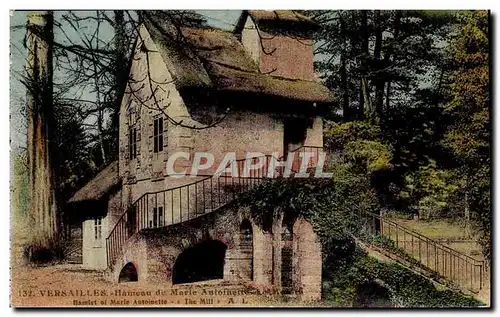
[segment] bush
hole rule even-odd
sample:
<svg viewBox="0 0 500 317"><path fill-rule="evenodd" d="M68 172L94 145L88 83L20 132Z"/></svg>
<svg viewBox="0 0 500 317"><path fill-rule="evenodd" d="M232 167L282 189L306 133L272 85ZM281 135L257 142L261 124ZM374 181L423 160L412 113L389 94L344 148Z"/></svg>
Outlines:
<svg viewBox="0 0 500 317"><path fill-rule="evenodd" d="M253 218L262 225L264 221L270 215L275 218L282 210L295 216L301 215L312 224L315 231L322 240L324 247L336 239L343 239L360 230L361 224L360 218L367 212L378 213L379 207L377 199L374 193L370 188L368 178L361 176L355 175L339 170L337 175L330 179L319 179L315 178L301 179L277 179L264 182L242 196L239 200L239 204L252 207Z"/></svg>
<svg viewBox="0 0 500 317"><path fill-rule="evenodd" d="M372 189L367 175L353 173L347 164L340 164L328 170L334 174L332 179L276 179L265 181L238 198L237 204L250 207L252 214L258 225L263 226L267 219L277 217L281 212L290 213L294 216L302 216L310 222L321 241L323 253L323 265L322 290L325 303L333 306L352 307L358 304L365 305L359 297L368 296L369 302L379 302L372 292L363 289L368 284L371 290L382 289L384 294L389 294L391 302L396 305L406 307L452 307L479 306L479 302L451 291L438 291L429 280L399 265L383 263L369 257L357 246L353 237L362 233L365 212L379 214L379 203ZM388 301L384 298L379 298L383 303ZM385 245L386 241L378 241Z"/></svg>
<svg viewBox="0 0 500 317"><path fill-rule="evenodd" d="M45 243L38 241L27 244L24 248L24 256L25 260L29 263L40 265L41 264L45 264L63 261L67 255L70 251L71 245L56 238L52 238L54 239L50 239Z"/></svg>
<svg viewBox="0 0 500 317"><path fill-rule="evenodd" d="M447 289L440 290L429 280L423 276L397 263L381 262L369 256L357 246L352 247L352 241L345 240L342 247L342 241L338 241L336 250L329 250L330 256L326 256L323 268L323 298L326 303L335 306L347 307L371 305L378 306L382 305L412 308L419 307L477 307L485 305L471 297ZM338 253L338 250L350 251ZM370 289L378 290L375 294Z"/></svg>
<svg viewBox="0 0 500 317"><path fill-rule="evenodd" d="M450 308L455 307L477 307L485 305L469 296L466 296L448 289L442 290L438 290L431 281L401 265L396 263L384 263L370 257L365 256L360 258L356 264L359 268L360 273L369 279L376 280L382 280L391 293L392 301L402 307L446 307Z"/></svg>
<svg viewBox="0 0 500 317"><path fill-rule="evenodd" d="M418 214L420 219L429 219L437 217L445 211L454 193L458 188L454 183L455 176L448 171L436 168L436 161L430 160L429 164L421 167L415 172L407 175L405 179L405 188L399 195L404 199L409 200L411 207L413 207L415 214Z"/></svg>
<svg viewBox="0 0 500 317"><path fill-rule="evenodd" d="M351 121L353 122L340 123L328 122L329 127L325 136L325 144L327 148L336 151L341 151L350 142L358 140L366 140L373 141L378 140L381 132L379 127L363 121Z"/></svg>

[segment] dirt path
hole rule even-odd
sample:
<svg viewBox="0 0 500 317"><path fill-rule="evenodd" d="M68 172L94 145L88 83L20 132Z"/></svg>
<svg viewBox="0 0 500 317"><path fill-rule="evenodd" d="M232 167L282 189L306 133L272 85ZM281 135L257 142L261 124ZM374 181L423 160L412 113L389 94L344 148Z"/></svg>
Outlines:
<svg viewBox="0 0 500 317"><path fill-rule="evenodd" d="M305 305L294 301L285 303L276 295L264 295L257 290L258 285L251 285L243 283L235 283L219 280L173 286L169 283L146 284L141 282L113 283L105 279L103 273L85 269L80 265L69 264L40 267L28 266L23 262L21 242L25 241L22 233L11 236L11 290L10 301L12 306L17 307L162 307L196 307L219 306L232 307Z"/></svg>
<svg viewBox="0 0 500 317"><path fill-rule="evenodd" d="M308 304L293 301L283 302L277 295L263 295L250 285L239 283L232 283L221 280L172 286L166 283L153 285L135 282L118 284L107 281L98 273L86 270L77 265L59 265L47 267L30 267L17 265L11 269L11 304L15 307L140 307L146 306L151 307L200 307L219 306L232 307L255 306L303 306Z"/></svg>

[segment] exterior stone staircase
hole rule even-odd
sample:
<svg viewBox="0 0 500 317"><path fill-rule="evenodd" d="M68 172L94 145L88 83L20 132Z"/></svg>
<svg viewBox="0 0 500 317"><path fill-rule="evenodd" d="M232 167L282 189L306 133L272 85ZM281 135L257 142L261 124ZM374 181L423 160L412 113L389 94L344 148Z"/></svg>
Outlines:
<svg viewBox="0 0 500 317"><path fill-rule="evenodd" d="M264 156L265 165L261 168L244 173L245 164L249 163L247 159L243 159L235 161L238 171L238 177L234 177L222 175L218 176L205 176L198 180L184 185L153 193L146 193L138 199L123 213L110 233L106 240L107 259L108 267L113 264L128 239L140 231L146 229L162 228L190 220L212 212L230 203L240 195L250 190L268 178L268 169L273 168L271 163L272 156ZM317 159L322 151L320 147L303 146L295 150L296 154L304 152L312 152L314 157L309 166L316 166ZM290 167L292 173L299 172L301 162L299 158L293 161ZM277 168L273 177L282 177L284 168ZM251 164L257 158L250 158ZM284 159L278 157L278 162Z"/></svg>
<svg viewBox="0 0 500 317"><path fill-rule="evenodd" d="M206 176L201 179L185 185L154 193L146 193L137 200L126 210L118 221L106 240L108 268L113 264L128 239L135 234L144 229L162 228L190 220L215 211L233 201L240 195L250 190L267 179L267 170L270 166L266 164L262 169L253 171L245 177ZM440 243L402 226L390 220L374 214L366 214L364 218L366 222L359 239L363 241L387 256L438 282L463 291L476 293L484 288L486 273L484 262L454 250ZM296 150L297 152L312 151L316 153L316 159L322 149L317 147L303 147ZM242 175L245 159L236 161L238 167L239 175ZM162 212L162 217L154 216L155 220L151 219L151 209ZM300 169L300 162L295 162L292 166L292 174ZM280 177L283 171L277 173L276 177Z"/></svg>

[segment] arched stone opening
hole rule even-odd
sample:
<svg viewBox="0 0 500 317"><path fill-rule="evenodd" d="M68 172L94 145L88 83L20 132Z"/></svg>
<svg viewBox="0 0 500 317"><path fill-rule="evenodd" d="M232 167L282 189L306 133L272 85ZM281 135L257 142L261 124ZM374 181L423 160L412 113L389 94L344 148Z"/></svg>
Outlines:
<svg viewBox="0 0 500 317"><path fill-rule="evenodd" d="M183 251L178 257L173 267L172 278L172 284L189 283L223 278L224 265L227 246L219 240L209 240L197 244Z"/></svg>
<svg viewBox="0 0 500 317"><path fill-rule="evenodd" d="M273 224L274 218L273 211L271 210L267 210L269 211L264 212L262 222L262 227L265 234L272 234L273 232Z"/></svg>
<svg viewBox="0 0 500 317"><path fill-rule="evenodd" d="M295 218L294 216L287 212L285 212L283 217L281 229L281 282L282 294L293 294L293 239L294 234L293 229Z"/></svg>
<svg viewBox="0 0 500 317"><path fill-rule="evenodd" d="M248 219L244 219L240 226L239 243L240 255L241 255L239 264L240 270L240 278L244 280L253 280L253 231L251 223Z"/></svg>
<svg viewBox="0 0 500 317"><path fill-rule="evenodd" d="M138 280L138 274L135 266L133 263L129 262L124 266L120 272L119 277L119 283L130 282L137 282Z"/></svg>

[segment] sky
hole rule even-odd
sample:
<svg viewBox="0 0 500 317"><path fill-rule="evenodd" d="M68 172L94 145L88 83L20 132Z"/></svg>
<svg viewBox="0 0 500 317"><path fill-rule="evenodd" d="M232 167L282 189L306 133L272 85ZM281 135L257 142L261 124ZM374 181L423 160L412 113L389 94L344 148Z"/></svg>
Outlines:
<svg viewBox="0 0 500 317"><path fill-rule="evenodd" d="M26 138L26 123L25 116L20 112L24 103L26 92L24 87L19 80L19 73L22 72L25 65L26 51L23 45L23 41L25 36L26 11L12 11L10 22L10 127L11 149L15 150L21 147L25 148ZM209 25L215 27L227 30L233 29L241 13L241 10L196 10L205 16ZM68 36L76 39L80 36L71 29L67 29ZM101 36L105 37L111 33L102 32ZM57 21L57 16L62 13L55 11L55 18ZM58 36L62 36L56 33L55 38L58 42Z"/></svg>

